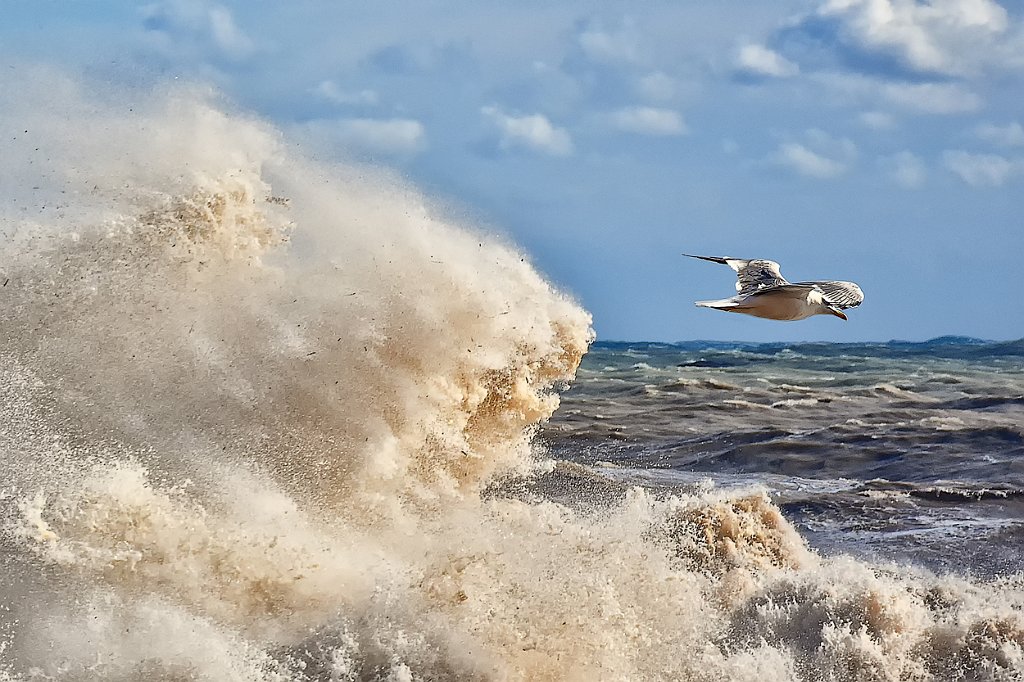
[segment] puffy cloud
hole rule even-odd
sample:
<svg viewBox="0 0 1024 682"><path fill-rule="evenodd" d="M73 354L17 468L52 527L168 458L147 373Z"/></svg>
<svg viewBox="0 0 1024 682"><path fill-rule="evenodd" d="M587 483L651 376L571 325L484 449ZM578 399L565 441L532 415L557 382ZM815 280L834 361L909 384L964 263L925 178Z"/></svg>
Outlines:
<svg viewBox="0 0 1024 682"><path fill-rule="evenodd" d="M961 75L974 72L981 68L1024 57L1024 48L1017 35L1008 30L1010 26L1006 9L991 0L932 0L928 2L913 0L830 0L818 9L813 20L833 23L838 45L852 53L852 57L886 57L912 72L951 75Z"/></svg>
<svg viewBox="0 0 1024 682"><path fill-rule="evenodd" d="M741 74L759 77L787 77L796 75L799 71L799 67L775 51L756 44L746 44L739 49L735 62L735 67Z"/></svg>
<svg viewBox="0 0 1024 682"><path fill-rule="evenodd" d="M506 114L493 105L481 108L481 113L493 122L500 134L500 145L502 149L523 148L554 156L566 156L571 154L573 150L572 139L566 130L556 127L542 114L515 116Z"/></svg>
<svg viewBox="0 0 1024 682"><path fill-rule="evenodd" d="M341 119L322 119L309 122L303 125L299 132L318 143L332 145L349 152L364 153L382 153L392 155L410 155L421 151L426 145L425 127L417 120L397 118L393 119L343 118Z"/></svg>
<svg viewBox="0 0 1024 682"><path fill-rule="evenodd" d="M1001 156L992 154L979 154L958 150L946 150L943 155L944 166L952 172L957 175L966 183L973 186L1002 186L1013 176L1024 170L1024 163Z"/></svg>
<svg viewBox="0 0 1024 682"><path fill-rule="evenodd" d="M988 123L979 125L975 130L976 136L982 139L999 146L1019 146L1024 145L1024 129L1019 122L1012 122L1004 126L997 125Z"/></svg>
<svg viewBox="0 0 1024 682"><path fill-rule="evenodd" d="M837 177L845 173L858 154L853 142L845 138L834 138L819 130L813 129L806 132L804 142L789 141L781 144L775 154L770 160L775 163L789 168L804 176L820 179L828 179Z"/></svg>
<svg viewBox="0 0 1024 682"><path fill-rule="evenodd" d="M912 85L950 86L952 80L974 78L989 72L1024 69L1024 21L1013 17L996 0L819 0L817 7L785 23L769 36L765 48L747 47L738 65L739 73L764 77L777 73L795 75L784 65L791 64L801 72L819 74L833 72L866 76ZM940 105L930 101L918 110L932 112L941 107L944 113L977 108L970 98L961 108L946 99ZM944 95L939 91L915 93L935 98ZM774 65L773 54L787 61Z"/></svg>
<svg viewBox="0 0 1024 682"><path fill-rule="evenodd" d="M684 135L688 129L679 113L671 109L648 107L629 107L618 110L610 115L610 121L613 126L621 131L656 136L673 136Z"/></svg>
<svg viewBox="0 0 1024 682"><path fill-rule="evenodd" d="M830 178L835 177L845 172L846 168L845 164L812 151L800 143L783 143L779 148L777 158L780 163L792 168L802 175L818 178Z"/></svg>
<svg viewBox="0 0 1024 682"><path fill-rule="evenodd" d="M890 156L883 157L878 161L888 177L902 187L910 189L921 187L924 183L927 175L927 171L922 160L909 151L903 151Z"/></svg>

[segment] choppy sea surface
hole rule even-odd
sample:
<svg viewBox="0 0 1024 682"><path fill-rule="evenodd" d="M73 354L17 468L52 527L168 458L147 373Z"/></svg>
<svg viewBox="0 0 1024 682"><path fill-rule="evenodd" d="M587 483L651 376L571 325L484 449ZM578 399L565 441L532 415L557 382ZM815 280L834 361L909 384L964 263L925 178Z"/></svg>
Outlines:
<svg viewBox="0 0 1024 682"><path fill-rule="evenodd" d="M832 681L1021 680L1024 676L1024 573L1020 569L1021 347L941 341L921 346L714 346L594 345L591 315L545 280L518 249L447 213L442 203L383 172L317 161L267 123L227 110L209 94L173 84L144 93L107 90L44 70L4 69L0 90L18 94L1 115L0 153L0 680L351 681Z"/></svg>
<svg viewBox="0 0 1024 682"><path fill-rule="evenodd" d="M762 486L812 545L828 553L842 552L966 574L993 575L1024 570L1024 341L996 343L961 337L943 337L926 342L751 344L696 342L673 344L598 342L585 358L573 387L562 395L562 407L542 432L554 455L593 466L614 479L687 490L709 485L722 489Z"/></svg>

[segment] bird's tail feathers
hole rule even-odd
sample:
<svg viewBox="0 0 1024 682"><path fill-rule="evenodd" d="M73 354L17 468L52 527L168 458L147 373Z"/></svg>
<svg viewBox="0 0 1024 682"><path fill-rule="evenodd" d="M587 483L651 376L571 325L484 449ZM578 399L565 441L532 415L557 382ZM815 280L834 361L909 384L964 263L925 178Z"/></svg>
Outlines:
<svg viewBox="0 0 1024 682"><path fill-rule="evenodd" d="M695 302L695 306L718 309L727 309L735 307L739 302L734 298L730 298L728 299L697 301Z"/></svg>

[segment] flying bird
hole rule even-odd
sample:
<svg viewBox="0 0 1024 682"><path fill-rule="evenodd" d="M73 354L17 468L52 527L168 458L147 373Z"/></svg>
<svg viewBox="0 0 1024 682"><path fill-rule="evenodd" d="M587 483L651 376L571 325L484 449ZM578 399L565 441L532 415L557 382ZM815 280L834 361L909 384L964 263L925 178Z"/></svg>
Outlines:
<svg viewBox="0 0 1024 682"><path fill-rule="evenodd" d="M750 315L768 319L789 321L800 320L819 314L830 314L847 321L847 316L842 310L859 306L865 297L857 283L842 281L810 281L791 283L781 275L779 264L771 260L757 259L750 260L725 257L714 257L683 254L690 257L727 265L737 272L737 295L727 299L695 302L697 306Z"/></svg>

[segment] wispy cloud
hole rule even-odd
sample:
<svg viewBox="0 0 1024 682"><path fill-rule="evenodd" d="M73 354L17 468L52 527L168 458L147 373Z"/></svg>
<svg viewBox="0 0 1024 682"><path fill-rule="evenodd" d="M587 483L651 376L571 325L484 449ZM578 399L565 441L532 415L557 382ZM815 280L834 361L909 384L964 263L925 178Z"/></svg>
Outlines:
<svg viewBox="0 0 1024 682"><path fill-rule="evenodd" d="M630 62L637 62L640 57L640 38L635 26L631 21L625 20L622 25L614 29L607 28L600 23L592 23L583 27L577 34L577 41L584 54L593 61L601 63Z"/></svg>
<svg viewBox="0 0 1024 682"><path fill-rule="evenodd" d="M1024 170L1024 164L1020 161L993 154L980 154L959 150L948 150L943 153L943 160L945 167L958 176L967 184L978 187L983 186L989 186L998 187L1003 185L1010 179Z"/></svg>
<svg viewBox="0 0 1024 682"><path fill-rule="evenodd" d="M481 109L481 113L494 123L500 135L499 145L503 149L522 148L554 156L568 156L574 151L570 135L566 130L556 127L542 114L535 114L516 116L507 114L494 106L486 106Z"/></svg>
<svg viewBox="0 0 1024 682"><path fill-rule="evenodd" d="M424 126L418 120L397 118L390 119L354 118L342 118L340 119L320 119L303 124L299 132L306 137L312 138L315 142L335 146L346 152L363 153L380 153L397 156L416 154L426 147L426 135Z"/></svg>
<svg viewBox="0 0 1024 682"><path fill-rule="evenodd" d="M975 128L975 135L979 138L999 146L1007 147L1024 145L1024 129L1019 122L1012 122L1002 126L989 123L981 124Z"/></svg>
<svg viewBox="0 0 1024 682"><path fill-rule="evenodd" d="M792 141L781 143L774 155L769 160L775 164L787 167L804 176L820 179L828 179L835 178L845 173L856 158L857 150L853 142L845 138L834 138L817 129L811 129L805 134L802 142Z"/></svg>
<svg viewBox="0 0 1024 682"><path fill-rule="evenodd" d="M676 95L678 88L676 81L670 76L661 71L656 71L645 75L640 78L637 85L638 92L644 97L650 100L664 101L672 99Z"/></svg>
<svg viewBox="0 0 1024 682"><path fill-rule="evenodd" d="M982 100L978 95L955 83L918 83L892 82L881 85L881 94L889 101L906 109L916 110L924 113L943 114L953 114L977 111L982 105Z"/></svg>
<svg viewBox="0 0 1024 682"><path fill-rule="evenodd" d="M735 61L735 67L738 72L744 75L760 77L773 77L780 78L793 76L799 73L799 67L795 63L788 60L778 53L761 45L751 44L745 44L739 48Z"/></svg>
<svg viewBox="0 0 1024 682"><path fill-rule="evenodd" d="M232 15L228 9L220 6L214 6L209 9L209 22L210 32L214 42L224 53L235 58L243 58L254 52L255 44L236 24Z"/></svg>
<svg viewBox="0 0 1024 682"><path fill-rule="evenodd" d="M256 50L256 44L236 23L230 11L223 6L198 0L166 0L146 6L143 11L143 21L146 29L165 38L162 48L165 52L211 51L230 60L242 60L252 55Z"/></svg>
<svg viewBox="0 0 1024 682"><path fill-rule="evenodd" d="M925 164L920 158L908 151L902 151L893 155L879 158L879 163L886 175L900 186L909 189L916 189L924 185L927 175Z"/></svg>
<svg viewBox="0 0 1024 682"><path fill-rule="evenodd" d="M861 113L858 118L863 125L874 130L887 130L895 127L895 119L891 114L879 111L867 111Z"/></svg>
<svg viewBox="0 0 1024 682"><path fill-rule="evenodd" d="M680 114L672 109L649 107L628 107L616 111L609 115L609 119L613 127L624 132L656 136L678 136L687 133L687 128Z"/></svg>
<svg viewBox="0 0 1024 682"><path fill-rule="evenodd" d="M353 90L344 90L331 80L324 80L312 91L323 99L338 105L376 105L379 98L377 92L371 89Z"/></svg>
<svg viewBox="0 0 1024 682"><path fill-rule="evenodd" d="M961 83L953 82L916 82L901 80L888 80L872 76L845 72L829 71L812 74L811 79L831 93L846 99L853 103L861 103L870 106L895 106L905 111L922 114L949 115L968 113L979 110L984 103L981 97Z"/></svg>

